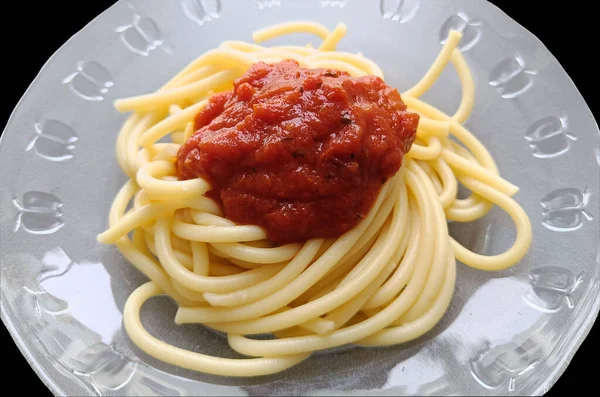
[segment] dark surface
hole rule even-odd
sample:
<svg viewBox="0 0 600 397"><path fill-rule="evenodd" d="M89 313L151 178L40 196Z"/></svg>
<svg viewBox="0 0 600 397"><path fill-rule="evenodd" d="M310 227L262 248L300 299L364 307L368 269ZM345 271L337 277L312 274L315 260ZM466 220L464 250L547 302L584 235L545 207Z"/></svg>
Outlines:
<svg viewBox="0 0 600 397"><path fill-rule="evenodd" d="M88 22L114 2L110 0L95 0L87 2L62 1L10 2L11 8L5 13L2 28L3 38L2 65L4 90L3 94L2 119L4 125L15 105L48 58L71 36L85 26ZM598 120L600 119L600 108L598 96L598 65L595 60L598 43L597 19L591 2L560 2L500 0L493 0L496 5L542 40L560 62L577 86ZM600 327L596 324L574 357L569 367L547 395L554 396L583 393L597 384L598 368L597 357L600 352ZM18 374L18 389L37 396L50 396L49 392L31 369L10 337L4 325L0 329L1 352L0 356L9 369L8 374ZM9 386L6 382L2 390ZM152 1L170 1L166 0L147 0ZM16 25L10 24L13 19Z"/></svg>

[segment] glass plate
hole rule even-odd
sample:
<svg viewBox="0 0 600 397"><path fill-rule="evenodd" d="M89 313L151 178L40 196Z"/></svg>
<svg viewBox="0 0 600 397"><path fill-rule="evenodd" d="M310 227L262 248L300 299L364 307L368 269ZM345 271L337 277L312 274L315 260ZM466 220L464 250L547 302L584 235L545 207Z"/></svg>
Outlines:
<svg viewBox="0 0 600 397"><path fill-rule="evenodd" d="M347 0L276 1L176 0L170 1L123 1L114 5L72 38L48 61L11 116L0 146L1 260L2 319L33 368L56 395L205 395L470 394L542 394L557 380L598 314L600 281L599 208L600 134L589 108L558 62L536 38L494 6L482 0ZM248 379L235 379L194 373L163 364L135 349L122 328L122 309L127 296L145 280L112 246L100 246L94 237L107 226L108 209L115 194L125 180L115 160L115 137L125 117L113 109L113 99L155 90L192 59L228 39L250 40L252 30L289 19L313 19L330 27L343 20L350 29L339 49L362 53L380 63L389 83L402 91L418 80L434 59L449 28L463 31L462 48L475 76L476 106L468 125L493 153L504 176L522 188L516 197L533 220L534 243L526 259L510 270L488 273L459 266L457 287L449 310L439 325L424 337L409 344L385 348L346 347L316 354L300 365L277 375ZM150 301L141 314L150 331L175 345L232 358L224 338L198 325L174 326L175 307L167 298ZM451 234L475 251L492 254L507 248L515 234L509 217L495 209L486 218L471 224L451 224ZM457 106L461 87L451 67L424 99L450 113ZM301 35L274 42L305 43L315 38Z"/></svg>

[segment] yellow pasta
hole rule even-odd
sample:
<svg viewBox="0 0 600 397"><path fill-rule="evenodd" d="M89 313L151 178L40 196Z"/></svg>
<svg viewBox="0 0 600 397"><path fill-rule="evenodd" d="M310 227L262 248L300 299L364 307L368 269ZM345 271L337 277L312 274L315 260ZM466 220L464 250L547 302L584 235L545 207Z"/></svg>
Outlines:
<svg viewBox="0 0 600 397"><path fill-rule="evenodd" d="M176 177L176 151L193 133L194 116L205 106L210 95L230 89L234 80L256 61L277 62L291 57L305 67L328 67L347 71L353 76L374 75L384 78L379 65L361 55L335 51L347 29L343 23L331 31L318 23L305 21L280 24L253 33L257 43L292 33L313 33L323 40L318 48L290 46L269 47L231 40L197 58L157 92L116 101L117 110L133 112L121 129L117 142L117 161L129 179L115 198L109 217L109 228L97 237L100 242L117 245L122 254L151 280L131 294L124 309L125 328L133 342L145 352L161 360L187 369L225 376L260 376L285 370L307 358L314 351L352 343L367 346L396 345L417 338L436 325L450 304L456 279L456 260L480 270L500 270L518 263L528 251L532 237L530 221L521 207L511 198L519 189L501 177L492 157L480 141L462 125L473 111L475 87L468 66L457 47L462 35L451 31L443 48L423 78L401 96L410 110L420 114L416 140L397 174L385 183L371 210L358 225L337 239L313 239L300 244L273 245L259 226L237 225L223 217L219 205L203 195L211 186L202 179L179 181ZM146 331L140 319L140 308L150 297L167 293L180 305L175 318L176 323L200 323L228 334L230 348L253 358L231 359L213 357L171 346ZM507 212L516 224L516 240L506 252L491 257L471 252L448 235L447 219L466 223L484 216L495 204ZM456 70L462 86L462 100L456 112L449 116L419 99L433 84L450 62ZM466 199L457 198L459 181L473 193ZM271 332L276 339L258 341L247 336ZM170 136L171 144L160 141Z"/></svg>

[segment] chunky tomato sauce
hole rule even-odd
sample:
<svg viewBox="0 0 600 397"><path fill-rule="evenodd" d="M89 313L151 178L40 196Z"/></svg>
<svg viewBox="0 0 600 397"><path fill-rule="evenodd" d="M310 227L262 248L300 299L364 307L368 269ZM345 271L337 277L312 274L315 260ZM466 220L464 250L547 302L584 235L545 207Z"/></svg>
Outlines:
<svg viewBox="0 0 600 397"><path fill-rule="evenodd" d="M295 61L286 60L276 64L256 63L235 83L233 91L214 95L195 119L195 134L179 149L177 165L180 179L205 178L214 189L207 194L220 203L227 218L240 224L256 224L265 228L270 239L278 243L298 242L317 237L337 237L355 226L370 209L383 183L399 170L403 157L414 142L419 116L407 111L398 91L387 86L380 78L373 76L354 78L344 72L328 69L301 69Z"/></svg>

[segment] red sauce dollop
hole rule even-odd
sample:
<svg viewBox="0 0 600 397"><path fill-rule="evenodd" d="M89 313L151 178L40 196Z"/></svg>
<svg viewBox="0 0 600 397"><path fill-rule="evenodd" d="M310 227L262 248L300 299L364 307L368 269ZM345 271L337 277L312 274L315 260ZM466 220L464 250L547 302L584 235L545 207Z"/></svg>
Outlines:
<svg viewBox="0 0 600 397"><path fill-rule="evenodd" d="M408 112L397 90L389 87L380 78L373 76L354 78L345 72L328 69L304 69L291 59L275 64L256 63L235 83L233 91L214 95L195 119L195 133L180 149L177 162L180 179L205 178L213 188L207 195L219 202L227 218L237 223L258 225L265 228L270 239L277 243L299 242L318 237L337 237L355 226L371 208L383 183L399 170L404 155L410 148L415 137L419 116Z"/></svg>

